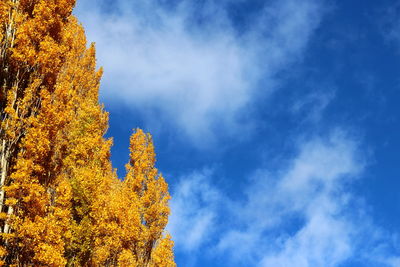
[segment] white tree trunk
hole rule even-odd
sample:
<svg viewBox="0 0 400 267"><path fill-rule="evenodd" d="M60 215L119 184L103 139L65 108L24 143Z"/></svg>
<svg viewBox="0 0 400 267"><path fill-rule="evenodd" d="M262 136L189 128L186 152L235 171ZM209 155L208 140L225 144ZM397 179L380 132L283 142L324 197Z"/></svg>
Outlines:
<svg viewBox="0 0 400 267"><path fill-rule="evenodd" d="M8 64L8 56L7 54L10 48L14 46L16 26L15 25L15 18L16 14L15 9L18 5L19 0L12 0L13 6L9 12L9 17L5 32L5 36L2 42L0 49L1 71L3 75L2 88L1 88L4 99L3 107L1 109L1 120L6 123L1 126L3 126L0 130L1 145L0 154L0 212L5 212L5 194L4 187L8 182L8 175L12 153L18 144L18 142L14 140L7 140L7 135L6 133L8 126L7 120L9 119L4 109L6 103L7 91L14 82L13 81L15 77L10 77L9 71L10 71ZM6 220L4 223L4 228L0 230L2 233L9 232L10 228ZM9 207L7 213L9 217L13 212L13 207ZM15 93L13 104L14 105L17 99L17 95Z"/></svg>
<svg viewBox="0 0 400 267"><path fill-rule="evenodd" d="M3 140L2 141L1 148L0 167L1 176L0 181L0 212L2 212L3 211L4 197L5 196L4 187L6 181L8 169L9 157L7 150L8 150L6 146L7 143L5 139Z"/></svg>

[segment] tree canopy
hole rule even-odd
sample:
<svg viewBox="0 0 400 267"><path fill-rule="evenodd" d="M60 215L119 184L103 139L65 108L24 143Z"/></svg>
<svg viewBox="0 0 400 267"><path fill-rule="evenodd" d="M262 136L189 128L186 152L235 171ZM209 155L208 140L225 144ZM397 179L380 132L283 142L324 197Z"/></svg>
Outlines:
<svg viewBox="0 0 400 267"><path fill-rule="evenodd" d="M108 115L97 99L102 71L97 69L94 44L87 46L84 30L72 13L75 0L2 0L0 4L0 153L0 259L3 266L174 266L173 243L165 229L170 211L168 204L169 196L167 183L155 167L155 154L151 136L138 129L134 130L130 144L131 153L125 179L119 180L110 162L110 148L113 141L104 137L108 126Z"/></svg>

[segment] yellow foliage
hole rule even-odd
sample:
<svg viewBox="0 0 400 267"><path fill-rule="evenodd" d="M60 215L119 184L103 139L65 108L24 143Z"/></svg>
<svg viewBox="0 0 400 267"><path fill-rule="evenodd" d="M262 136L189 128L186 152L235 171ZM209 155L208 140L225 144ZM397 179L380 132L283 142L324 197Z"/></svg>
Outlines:
<svg viewBox="0 0 400 267"><path fill-rule="evenodd" d="M124 181L119 180L111 166L110 151L112 140L104 138L108 125L108 115L97 101L102 70L96 70L95 46L87 46L84 30L71 13L75 0L2 0L0 4L0 94L0 114L2 119L0 128L0 265L19 266L175 266L173 255L173 243L170 236L163 236L169 213L168 202L170 198L167 184L155 167L155 154L151 136L138 129L131 137L130 152L130 161L127 165L127 175Z"/></svg>
<svg viewBox="0 0 400 267"><path fill-rule="evenodd" d="M150 135L137 128L130 140L130 163L126 165L127 175L124 181L116 184L114 190L103 196L104 200L99 206L107 207L96 211L98 223L96 230L96 240L95 263L100 266L106 265L115 266L174 266L172 244L169 237L163 239L163 232L168 221L169 209L168 202L170 198L167 184L155 167L155 156L153 143Z"/></svg>
<svg viewBox="0 0 400 267"><path fill-rule="evenodd" d="M151 262L150 266L155 267L172 267L176 266L175 261L174 263L173 246L173 241L171 240L171 236L168 234L167 236L161 239L157 245L155 250L152 253Z"/></svg>

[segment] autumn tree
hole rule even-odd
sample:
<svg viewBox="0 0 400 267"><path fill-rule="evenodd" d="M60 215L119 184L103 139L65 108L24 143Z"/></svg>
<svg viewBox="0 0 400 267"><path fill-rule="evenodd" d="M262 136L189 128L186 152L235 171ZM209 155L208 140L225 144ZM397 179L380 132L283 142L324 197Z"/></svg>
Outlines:
<svg viewBox="0 0 400 267"><path fill-rule="evenodd" d="M131 161L127 166L128 174L124 181L119 180L111 166L110 155L111 141L104 138L108 125L108 115L97 101L102 70L97 71L94 45L88 47L83 28L71 14L75 0L2 0L0 4L0 112L1 116L0 139L0 255L1 263L12 266L174 266L173 251L173 242L164 232L169 212L168 203L169 197L167 184L154 166L155 162L154 148L150 136L137 129L131 139Z"/></svg>
<svg viewBox="0 0 400 267"><path fill-rule="evenodd" d="M71 241L67 247L66 254L70 265L78 266L89 264L92 260L92 252L94 248L94 231L95 223L93 215L93 209L100 208L98 199L104 194L111 190L111 186L119 181L113 171L109 157L112 140L107 140L103 137L108 127L108 115L98 103L98 93L102 71L96 71L95 50L93 44L86 50L86 41L83 29L76 23L71 23L70 35L72 46L71 56L65 65L65 69L60 76L59 83L62 88L69 88L71 98L69 111L70 118L74 118L64 129L63 134L64 138L65 154L63 161L64 170L69 178L72 191L72 204Z"/></svg>
<svg viewBox="0 0 400 267"><path fill-rule="evenodd" d="M98 264L116 266L175 266L172 249L173 245L169 235L165 235L164 231L170 211L168 204L170 197L167 184L162 176L155 167L155 155L153 143L150 134L146 134L138 128L131 137L130 144L130 161L127 165L127 174L124 181L117 185L115 190L111 191L105 203L109 210L115 210L108 213L106 209L99 211L98 219L102 222L98 225L98 236L96 240L97 249L95 255Z"/></svg>
<svg viewBox="0 0 400 267"><path fill-rule="evenodd" d="M0 3L1 44L0 49L0 80L1 86L0 103L1 123L0 132L1 152L0 204L3 260L8 264L37 264L60 265L66 262L63 255L64 237L69 223L70 189L69 184L60 173L60 158L54 145L59 131L65 122L57 110L55 86L59 72L65 62L65 57L68 47L62 41L75 1L27 1L7 0Z"/></svg>
<svg viewBox="0 0 400 267"><path fill-rule="evenodd" d="M5 0L0 3L1 44L0 49L0 83L1 87L0 100L1 125L0 130L0 141L1 145L0 156L0 171L1 175L0 184L0 212L6 212L4 205L5 192L3 186L10 183L9 171L16 161L22 139L25 135L28 127L32 124L32 120L37 114L45 91L49 94L53 91L57 76L64 61L66 48L62 41L62 36L75 2L71 0L59 1L41 1ZM7 232L7 224L3 222L2 229L3 233Z"/></svg>

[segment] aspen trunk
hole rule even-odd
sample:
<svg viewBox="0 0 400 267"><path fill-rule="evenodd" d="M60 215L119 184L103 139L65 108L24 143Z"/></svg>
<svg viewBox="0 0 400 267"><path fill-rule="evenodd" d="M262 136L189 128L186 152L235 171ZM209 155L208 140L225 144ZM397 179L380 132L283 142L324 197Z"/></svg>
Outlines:
<svg viewBox="0 0 400 267"><path fill-rule="evenodd" d="M10 226L7 220L6 219L4 226L4 227L3 233L7 233L6 234L10 232ZM9 206L8 209L7 216L8 218L13 214L14 210L12 206Z"/></svg>
<svg viewBox="0 0 400 267"><path fill-rule="evenodd" d="M2 212L3 211L4 197L5 196L4 187L6 181L8 169L9 161L9 156L7 152L8 149L6 147L6 140L2 140L0 167L1 174L0 183L0 212Z"/></svg>
<svg viewBox="0 0 400 267"><path fill-rule="evenodd" d="M12 0L13 5L9 11L9 16L5 31L6 33L1 46L0 57L1 70L3 79L2 81L1 92L2 96L0 98L2 102L1 112L1 119L3 122L7 121L7 123L0 130L1 143L0 166L0 212L5 212L5 194L4 187L7 183L12 151L12 147L17 145L7 139L7 135L6 131L8 127L8 117L4 110L7 96L7 92L11 84L13 84L13 77L10 77L10 68L8 65L8 50L14 46L15 36L15 8L17 7L19 0ZM4 223L4 229L2 226L1 232L4 233L9 231L9 227L6 221ZM13 214L13 208L9 207L7 214L9 215ZM17 94L14 94L13 106L16 102Z"/></svg>

